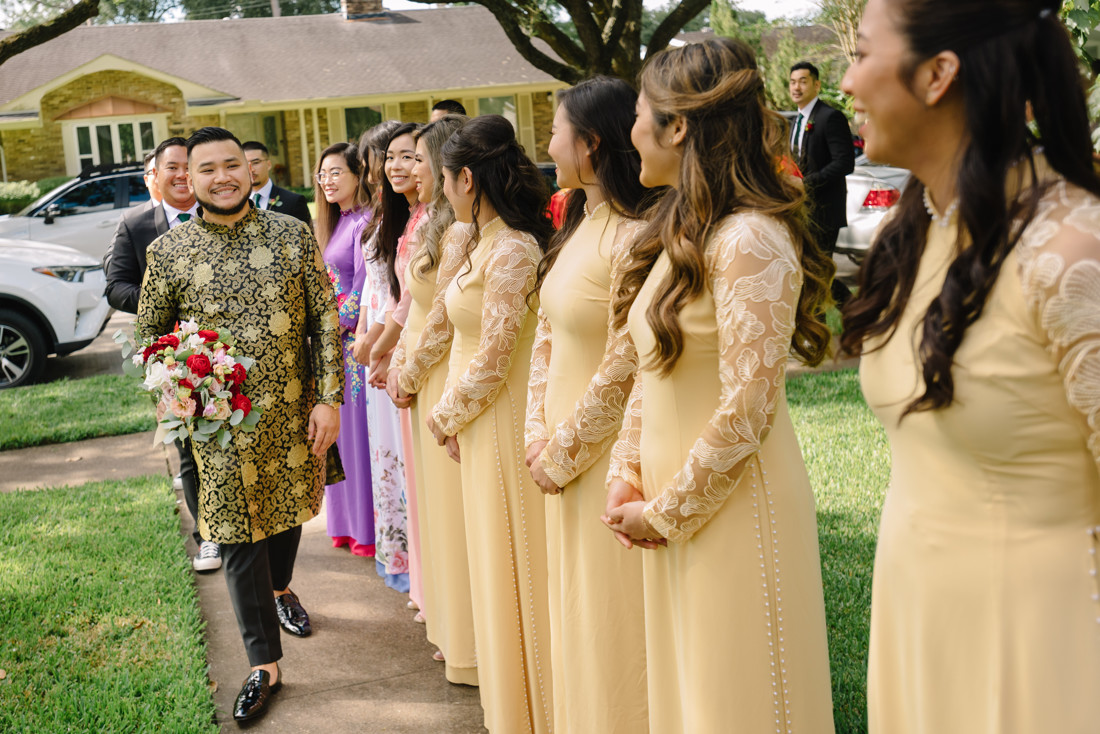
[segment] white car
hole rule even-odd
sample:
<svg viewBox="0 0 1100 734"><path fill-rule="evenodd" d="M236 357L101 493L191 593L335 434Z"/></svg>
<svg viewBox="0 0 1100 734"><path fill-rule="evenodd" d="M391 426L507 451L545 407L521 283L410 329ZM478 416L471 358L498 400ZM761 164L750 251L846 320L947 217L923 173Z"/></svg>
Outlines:
<svg viewBox="0 0 1100 734"><path fill-rule="evenodd" d="M887 211L896 204L909 180L910 174L909 170L874 163L862 154L857 157L854 171L846 176L847 192L847 206L846 210L848 226L840 230L837 241L836 251L847 256L858 265L869 250L872 238Z"/></svg>
<svg viewBox="0 0 1100 734"><path fill-rule="evenodd" d="M105 296L105 277L101 263L96 258L69 247L32 241L0 238L0 389L29 384L40 374L49 354L65 355L85 347L99 335L112 312Z"/></svg>
<svg viewBox="0 0 1100 734"><path fill-rule="evenodd" d="M16 214L0 216L0 237L31 240L66 245L99 259L103 257L113 238L116 227L122 215L128 208L143 204L149 200L150 195L144 183L141 164L91 169L52 190Z"/></svg>

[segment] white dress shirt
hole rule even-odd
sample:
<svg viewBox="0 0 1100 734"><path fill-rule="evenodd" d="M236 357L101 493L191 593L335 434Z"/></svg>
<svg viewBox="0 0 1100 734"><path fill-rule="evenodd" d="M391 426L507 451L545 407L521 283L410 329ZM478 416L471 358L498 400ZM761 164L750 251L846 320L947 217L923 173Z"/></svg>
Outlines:
<svg viewBox="0 0 1100 734"><path fill-rule="evenodd" d="M258 190L253 190L250 196L255 203L255 195L259 193L260 197L257 207L261 209L268 210L273 186L273 180L269 178L266 184Z"/></svg>
<svg viewBox="0 0 1100 734"><path fill-rule="evenodd" d="M798 113L802 115L802 123L800 127L792 132L791 143L792 150L801 151L802 140L804 136L805 130L809 122L812 111L820 96L815 96L812 100L803 107L798 107Z"/></svg>
<svg viewBox="0 0 1100 734"><path fill-rule="evenodd" d="M165 201L161 201L162 205L164 209L170 230L183 222L179 220L179 214L184 213L189 214L193 217L197 216L198 204L196 201L189 210L179 210L169 204Z"/></svg>

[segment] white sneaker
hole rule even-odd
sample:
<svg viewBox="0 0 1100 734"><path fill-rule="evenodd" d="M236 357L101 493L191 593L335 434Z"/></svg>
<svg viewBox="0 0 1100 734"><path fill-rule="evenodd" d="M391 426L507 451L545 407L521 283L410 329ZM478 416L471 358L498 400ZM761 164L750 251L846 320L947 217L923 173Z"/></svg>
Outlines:
<svg viewBox="0 0 1100 734"><path fill-rule="evenodd" d="M200 544L199 553L193 557L193 567L195 571L202 572L214 571L222 567L222 561L220 555L220 548L218 544L204 539Z"/></svg>
<svg viewBox="0 0 1100 734"><path fill-rule="evenodd" d="M181 474L177 474L173 479L173 490L177 491L181 491L183 488L182 478Z"/></svg>

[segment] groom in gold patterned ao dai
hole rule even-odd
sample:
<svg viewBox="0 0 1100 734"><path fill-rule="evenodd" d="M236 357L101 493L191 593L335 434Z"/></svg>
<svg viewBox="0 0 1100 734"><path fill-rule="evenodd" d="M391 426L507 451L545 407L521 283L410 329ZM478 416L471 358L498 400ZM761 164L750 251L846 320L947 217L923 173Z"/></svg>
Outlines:
<svg viewBox="0 0 1100 734"><path fill-rule="evenodd" d="M170 230L150 245L138 311L139 337L157 336L170 332L177 321L194 320L204 328L231 330L240 353L255 359L242 390L264 412L254 433L232 428L232 440L225 450L215 441L192 443L200 478L198 527L202 537L222 545L226 579L252 670L237 700L233 717L243 721L260 715L282 683L277 663L281 656L280 618L272 588L284 607L291 602L309 622L289 587L302 524L318 514L326 478L326 452L337 436L344 381L335 296L310 228L292 217L254 208L248 197L251 190L249 170L239 141L226 129L202 128L188 140L189 171L202 216Z"/></svg>

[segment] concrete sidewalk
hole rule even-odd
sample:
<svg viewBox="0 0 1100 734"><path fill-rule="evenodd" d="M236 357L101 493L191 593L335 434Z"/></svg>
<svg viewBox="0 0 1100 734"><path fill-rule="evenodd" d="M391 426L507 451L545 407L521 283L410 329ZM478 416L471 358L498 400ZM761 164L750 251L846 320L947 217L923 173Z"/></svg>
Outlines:
<svg viewBox="0 0 1100 734"><path fill-rule="evenodd" d="M259 732L295 732L323 734L344 731L393 734L484 733L478 689L448 684L441 664L431 659L435 648L426 641L424 626L413 622L413 612L406 608L407 596L387 588L376 574L373 559L360 558L330 545L323 513L304 526L292 587L310 614L314 633L303 639L283 634L284 656L280 663L285 683L266 716L246 728ZM167 485L177 468L176 450L152 445L152 432L63 444L0 452L0 492L162 473ZM249 667L221 571L194 576L203 615L207 625L208 661L218 722L225 733L239 731L230 712ZM197 552L190 537L192 521L181 498L176 498L189 555Z"/></svg>

